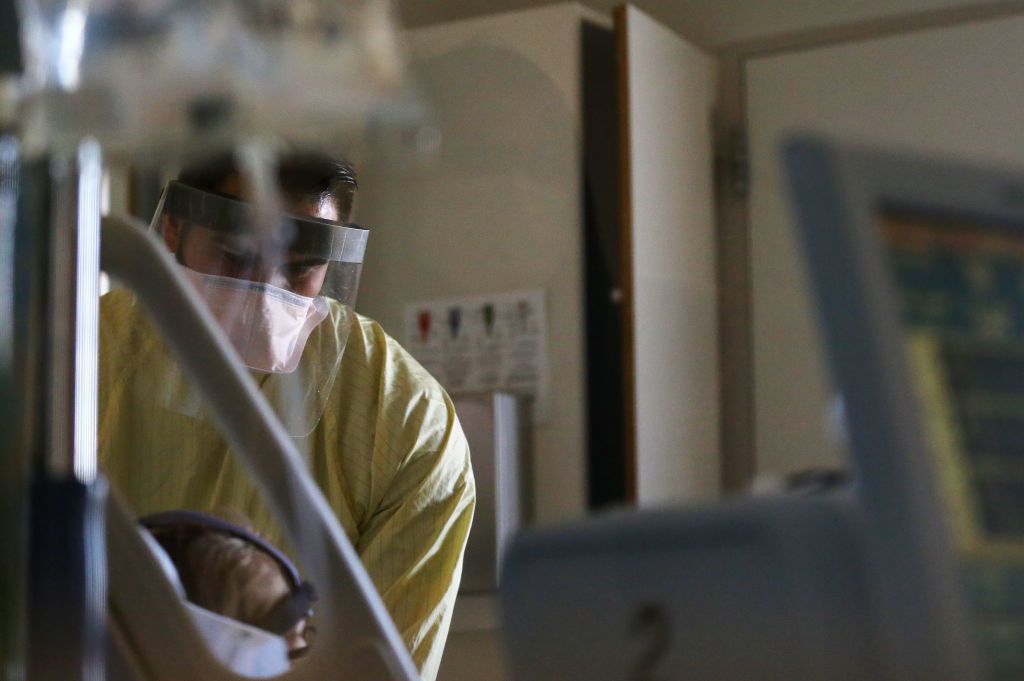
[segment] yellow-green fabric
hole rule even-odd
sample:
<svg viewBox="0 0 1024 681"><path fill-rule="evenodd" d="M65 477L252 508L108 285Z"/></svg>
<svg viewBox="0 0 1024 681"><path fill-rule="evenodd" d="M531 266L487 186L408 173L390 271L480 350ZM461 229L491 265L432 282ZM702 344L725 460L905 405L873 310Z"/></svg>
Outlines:
<svg viewBox="0 0 1024 681"><path fill-rule="evenodd" d="M332 333L343 323L352 327L323 417L309 437L293 438L384 600L424 679L435 678L448 629L461 572L463 553L475 505L475 489L466 440L450 400L436 381L373 320L337 310L311 336L306 353L316 352L320 333ZM256 529L274 543L283 544L282 535L221 436L209 422L168 406L166 378L170 359L164 345L130 292L116 291L101 298L100 414L99 437L101 467L116 488L139 515L176 508L241 512L251 519ZM262 377L261 390L273 391L273 377Z"/></svg>

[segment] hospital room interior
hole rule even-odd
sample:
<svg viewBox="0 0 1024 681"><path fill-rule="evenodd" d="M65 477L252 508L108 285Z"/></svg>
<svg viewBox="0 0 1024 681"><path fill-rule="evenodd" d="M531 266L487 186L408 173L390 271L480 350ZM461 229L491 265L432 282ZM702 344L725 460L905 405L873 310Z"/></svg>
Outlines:
<svg viewBox="0 0 1024 681"><path fill-rule="evenodd" d="M1024 681L1024 0L579 0L0 0L0 543L0 681L231 681L248 678L384 681Z"/></svg>

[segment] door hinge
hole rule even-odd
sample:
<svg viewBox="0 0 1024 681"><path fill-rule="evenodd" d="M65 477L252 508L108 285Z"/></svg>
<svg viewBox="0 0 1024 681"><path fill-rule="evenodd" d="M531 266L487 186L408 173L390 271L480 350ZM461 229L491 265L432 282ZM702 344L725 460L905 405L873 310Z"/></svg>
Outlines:
<svg viewBox="0 0 1024 681"><path fill-rule="evenodd" d="M731 125L722 119L716 112L711 121L711 125L715 151L714 165L715 193L719 199L729 200L736 199L744 200L748 197L750 180L750 165L747 129L741 125Z"/></svg>
<svg viewBox="0 0 1024 681"><path fill-rule="evenodd" d="M728 159L728 169L727 174L729 190L735 198L746 199L749 193L750 177L750 166L748 136L745 127L737 126L730 131L727 147Z"/></svg>

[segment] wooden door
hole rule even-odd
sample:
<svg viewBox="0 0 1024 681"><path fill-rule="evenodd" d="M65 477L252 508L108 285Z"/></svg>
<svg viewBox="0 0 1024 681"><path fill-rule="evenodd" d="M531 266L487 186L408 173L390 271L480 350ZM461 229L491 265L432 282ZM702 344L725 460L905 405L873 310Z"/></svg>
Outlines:
<svg viewBox="0 0 1024 681"><path fill-rule="evenodd" d="M711 115L716 91L716 60L636 8L626 5L615 12L619 44L622 126L623 188L623 276L627 445L633 496L641 506L717 497L720 487L718 333Z"/></svg>

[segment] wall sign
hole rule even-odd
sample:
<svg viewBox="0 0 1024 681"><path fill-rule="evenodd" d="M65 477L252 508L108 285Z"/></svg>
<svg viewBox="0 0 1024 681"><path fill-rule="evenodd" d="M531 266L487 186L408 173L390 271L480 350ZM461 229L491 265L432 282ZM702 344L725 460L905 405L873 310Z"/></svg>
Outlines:
<svg viewBox="0 0 1024 681"><path fill-rule="evenodd" d="M531 395L534 399L535 420L541 421L547 412L549 373L545 295L542 289L489 295L468 296L411 303L405 306L405 347L452 395L499 390Z"/></svg>

